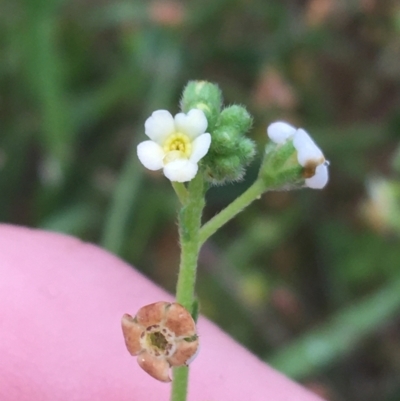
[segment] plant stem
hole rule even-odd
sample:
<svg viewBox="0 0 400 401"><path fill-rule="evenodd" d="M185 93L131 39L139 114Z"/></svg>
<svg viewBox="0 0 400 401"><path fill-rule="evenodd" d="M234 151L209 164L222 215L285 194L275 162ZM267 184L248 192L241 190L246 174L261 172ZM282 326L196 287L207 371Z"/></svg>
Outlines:
<svg viewBox="0 0 400 401"><path fill-rule="evenodd" d="M188 311L192 312L194 301L194 291L196 276L198 257L200 248L199 235L202 211L205 205L204 192L204 183L202 174L200 173L189 183L187 201L181 209L179 217L179 229L181 248L181 257L179 273L176 294L176 298L177 302L183 305ZM187 394L189 369L185 366L173 368L173 381L172 386L171 401L185 401Z"/></svg>
<svg viewBox="0 0 400 401"><path fill-rule="evenodd" d="M177 302L181 304L188 310L192 312L194 301L194 291L199 250L202 244L223 225L235 216L265 191L265 184L260 180L256 180L251 187L246 190L243 194L201 228L201 215L205 204L204 193L204 183L202 175L198 174L189 184L187 193L184 196L185 201L179 216L179 230L181 246L181 259L177 287L176 298ZM173 369L173 381L172 386L171 401L186 401L188 384L189 367L184 366ZM182 188L174 184L174 188L182 202L181 193Z"/></svg>
<svg viewBox="0 0 400 401"><path fill-rule="evenodd" d="M189 183L187 203L181 209L179 217L179 229L181 249L181 257L179 273L176 294L176 300L191 312L194 300L194 289L198 257L200 247L199 238L199 234L201 223L201 217L205 202L204 197L204 184L202 175L199 174Z"/></svg>
<svg viewBox="0 0 400 401"><path fill-rule="evenodd" d="M221 227L234 217L252 202L259 197L260 197L263 192L265 192L265 185L262 181L258 179L243 193L229 205L205 224L203 226L200 230L199 237L199 242L200 246L212 235Z"/></svg>
<svg viewBox="0 0 400 401"><path fill-rule="evenodd" d="M180 366L182 367L177 367L173 368L173 379L172 386L171 401L186 401L187 396L188 384L189 367L185 366Z"/></svg>
<svg viewBox="0 0 400 401"><path fill-rule="evenodd" d="M173 188L178 198L182 205L186 204L188 197L188 192L184 184L183 183L175 182L171 182Z"/></svg>

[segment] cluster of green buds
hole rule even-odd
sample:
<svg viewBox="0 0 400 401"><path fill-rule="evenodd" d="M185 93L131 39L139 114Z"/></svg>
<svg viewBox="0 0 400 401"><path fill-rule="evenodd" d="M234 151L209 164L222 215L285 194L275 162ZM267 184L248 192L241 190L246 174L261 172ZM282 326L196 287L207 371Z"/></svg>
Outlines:
<svg viewBox="0 0 400 401"><path fill-rule="evenodd" d="M239 105L233 105L222 109L222 99L221 92L217 85L203 81L191 81L186 87L183 92L181 103L181 108L183 112L187 112L193 109L199 109L203 111L208 121L208 129L211 135L211 147L201 163L207 180L213 184L222 184L226 182L238 181L243 178L245 172L245 168L253 159L255 155L255 143L245 135L251 127L252 123L252 117L245 108Z"/></svg>

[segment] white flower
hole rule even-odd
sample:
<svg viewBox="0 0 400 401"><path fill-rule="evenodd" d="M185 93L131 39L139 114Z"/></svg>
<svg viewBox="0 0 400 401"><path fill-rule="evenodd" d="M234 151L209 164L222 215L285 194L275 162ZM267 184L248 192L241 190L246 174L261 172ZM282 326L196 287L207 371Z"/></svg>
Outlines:
<svg viewBox="0 0 400 401"><path fill-rule="evenodd" d="M305 182L306 186L316 189L321 189L327 184L329 176L328 173L328 163L319 147L314 142L307 132L302 129L298 129L285 122L278 121L271 124L267 127L267 132L270 139L277 144L281 145L285 143L289 140L292 140L297 153L297 159L299 164L304 167L305 175Z"/></svg>
<svg viewBox="0 0 400 401"><path fill-rule="evenodd" d="M198 172L198 163L207 153L210 147L211 141L211 134L205 133L208 123L203 111L196 109L192 109L187 114L179 113L174 118L168 111L164 110L155 111L145 122L145 133L150 139L139 144L137 148L137 153L140 161L149 170L158 170L163 168L165 176L171 181L184 182L192 180Z"/></svg>

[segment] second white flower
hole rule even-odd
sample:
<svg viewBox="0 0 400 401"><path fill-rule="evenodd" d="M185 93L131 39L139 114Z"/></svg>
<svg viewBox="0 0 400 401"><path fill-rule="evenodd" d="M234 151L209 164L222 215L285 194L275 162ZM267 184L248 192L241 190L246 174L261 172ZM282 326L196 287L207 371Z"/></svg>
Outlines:
<svg viewBox="0 0 400 401"><path fill-rule="evenodd" d="M305 185L310 188L317 189L323 189L327 183L329 178L328 167L329 163L326 161L322 151L315 143L307 132L300 128L298 129L283 121L278 121L271 124L267 127L267 134L272 141L278 145L282 145L290 140L293 141L293 145L297 152L297 159L299 164L304 167L305 175Z"/></svg>

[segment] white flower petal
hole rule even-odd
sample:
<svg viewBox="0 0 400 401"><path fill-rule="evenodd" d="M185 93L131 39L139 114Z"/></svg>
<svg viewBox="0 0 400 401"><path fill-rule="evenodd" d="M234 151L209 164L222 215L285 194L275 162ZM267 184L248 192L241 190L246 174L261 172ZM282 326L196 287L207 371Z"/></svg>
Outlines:
<svg viewBox="0 0 400 401"><path fill-rule="evenodd" d="M161 145L162 145L166 138L170 135L175 131L175 125L174 120L171 114L166 110L158 110L153 112L151 116L145 121L145 134L151 139Z"/></svg>
<svg viewBox="0 0 400 401"><path fill-rule="evenodd" d="M137 149L137 154L140 161L147 169L155 171L161 169L163 166L163 159L165 154L162 148L156 142L150 141L145 141L138 144Z"/></svg>
<svg viewBox="0 0 400 401"><path fill-rule="evenodd" d="M192 109L186 114L182 113L178 113L175 117L175 124L176 130L187 135L192 138L195 138L204 133L205 133L208 123L205 115L203 111L198 109Z"/></svg>
<svg viewBox="0 0 400 401"><path fill-rule="evenodd" d="M193 163L186 159L178 159L171 162L164 166L164 175L171 181L182 182L186 182L192 180L196 176L198 168L197 164Z"/></svg>
<svg viewBox="0 0 400 401"><path fill-rule="evenodd" d="M328 181L329 177L327 163L326 165L325 163L318 166L317 165L316 171L314 176L305 180L307 187L315 189L320 189L324 188Z"/></svg>
<svg viewBox="0 0 400 401"><path fill-rule="evenodd" d="M320 148L316 145L307 132L302 129L298 129L295 134L293 140L293 144L297 151L297 158L300 165L304 166L310 161L318 162L319 160L322 164L324 161L324 156Z"/></svg>
<svg viewBox="0 0 400 401"><path fill-rule="evenodd" d="M270 139L274 142L278 144L282 144L286 142L287 140L288 139L296 133L296 128L285 122L280 121L270 124L267 128L267 133Z"/></svg>
<svg viewBox="0 0 400 401"><path fill-rule="evenodd" d="M199 160L203 158L207 153L210 147L211 143L211 136L209 133L205 133L196 138L192 143L192 153L189 160L193 163L197 164Z"/></svg>

